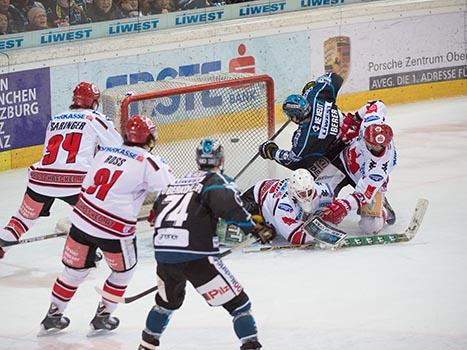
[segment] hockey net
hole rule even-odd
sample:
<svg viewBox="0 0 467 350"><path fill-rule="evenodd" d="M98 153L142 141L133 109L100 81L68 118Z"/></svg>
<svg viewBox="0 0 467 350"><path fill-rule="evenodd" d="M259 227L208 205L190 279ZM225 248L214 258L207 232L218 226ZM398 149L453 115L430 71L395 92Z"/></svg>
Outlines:
<svg viewBox="0 0 467 350"><path fill-rule="evenodd" d="M140 83L128 86L119 86L105 90L102 94L103 112L114 120L116 127L121 131L130 115L140 114L150 117L157 125L159 138L152 152L163 157L171 166L176 177L181 177L197 169L195 154L195 150L201 139L208 137L218 139L225 148L225 158L224 173L234 178L258 151L259 144L267 140L274 132L275 125L274 114L274 87L272 78L266 75L220 73L218 74L207 74L177 79ZM272 176L273 168L265 161L258 157L235 181L242 191L255 184L258 180ZM146 200L143 209L148 210L155 196L151 194Z"/></svg>

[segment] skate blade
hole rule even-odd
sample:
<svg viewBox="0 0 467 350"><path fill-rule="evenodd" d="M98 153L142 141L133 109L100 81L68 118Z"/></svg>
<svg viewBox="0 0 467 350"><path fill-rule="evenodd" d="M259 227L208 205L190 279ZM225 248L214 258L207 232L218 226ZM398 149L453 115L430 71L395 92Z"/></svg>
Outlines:
<svg viewBox="0 0 467 350"><path fill-rule="evenodd" d="M95 337L108 334L112 330L102 329L96 329L91 325L90 324L89 330L86 336L89 337Z"/></svg>
<svg viewBox="0 0 467 350"><path fill-rule="evenodd" d="M37 332L37 337L41 337L53 335L58 333L64 330L62 329L54 328L46 330L42 324L41 327L38 333Z"/></svg>

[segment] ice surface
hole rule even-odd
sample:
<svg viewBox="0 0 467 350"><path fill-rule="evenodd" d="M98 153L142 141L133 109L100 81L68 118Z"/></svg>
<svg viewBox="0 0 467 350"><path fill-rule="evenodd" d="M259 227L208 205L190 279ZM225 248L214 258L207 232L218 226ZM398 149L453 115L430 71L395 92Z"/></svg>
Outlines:
<svg viewBox="0 0 467 350"><path fill-rule="evenodd" d="M388 107L389 119L394 128L399 163L391 177L389 198L399 217L394 230L403 228L409 219L417 198L423 197L431 201L420 231L413 241L396 245L353 248L339 251L284 251L255 254L234 253L224 260L245 288L252 301L264 349L327 350L467 350L467 97L456 98ZM36 338L40 323L48 307L51 286L62 269L60 258L64 240L58 238L11 248L0 264L0 349L79 350L83 349L116 350L136 349L153 297L149 296L128 305L121 305L114 314L122 320L119 329L112 334L93 338L85 338L89 325L99 298L93 289L95 285L101 286L109 271L102 261L81 286L65 313L72 320L69 328L60 335ZM162 349L193 350L217 350L238 349L239 345L232 329L230 316L221 308L209 308L192 287L188 287L185 304L173 317L162 339ZM6 223L21 201L26 182L26 169L1 173L0 225ZM132 295L155 284L154 265L150 248L151 232L143 223L139 229L140 263L126 294ZM70 211L65 204L56 203L51 217L42 219L29 233L29 237L52 232L55 222ZM278 142L283 147L289 147L291 128ZM350 230L355 229L356 217L350 217L345 224Z"/></svg>

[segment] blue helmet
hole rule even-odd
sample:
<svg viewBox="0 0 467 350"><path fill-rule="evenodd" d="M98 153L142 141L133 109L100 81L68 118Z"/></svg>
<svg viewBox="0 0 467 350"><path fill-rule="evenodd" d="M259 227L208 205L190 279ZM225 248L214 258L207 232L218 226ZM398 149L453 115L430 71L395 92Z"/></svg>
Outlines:
<svg viewBox="0 0 467 350"><path fill-rule="evenodd" d="M206 138L207 139L202 139L196 150L196 161L200 168L204 168L219 167L222 163L224 156L224 150L222 145L217 140Z"/></svg>
<svg viewBox="0 0 467 350"><path fill-rule="evenodd" d="M301 95L289 95L286 99L282 106L284 112L290 119L296 123L299 123L305 119L311 111L311 107L307 100Z"/></svg>

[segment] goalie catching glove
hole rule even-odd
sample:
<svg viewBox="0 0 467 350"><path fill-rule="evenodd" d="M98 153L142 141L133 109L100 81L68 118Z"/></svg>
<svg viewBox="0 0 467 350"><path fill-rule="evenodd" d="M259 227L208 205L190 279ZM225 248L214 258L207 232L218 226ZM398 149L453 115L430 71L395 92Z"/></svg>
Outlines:
<svg viewBox="0 0 467 350"><path fill-rule="evenodd" d="M259 146L259 155L264 159L273 159L276 152L279 148L275 142L271 141L267 141L265 142Z"/></svg>

